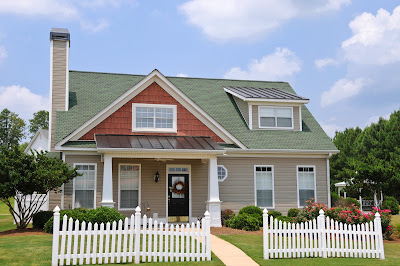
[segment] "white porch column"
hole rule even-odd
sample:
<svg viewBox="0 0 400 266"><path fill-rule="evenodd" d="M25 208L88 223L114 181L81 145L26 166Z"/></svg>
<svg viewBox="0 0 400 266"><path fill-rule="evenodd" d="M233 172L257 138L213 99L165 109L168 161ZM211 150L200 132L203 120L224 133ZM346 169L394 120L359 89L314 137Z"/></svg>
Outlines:
<svg viewBox="0 0 400 266"><path fill-rule="evenodd" d="M208 174L208 194L207 209L210 214L211 221L210 225L213 227L221 227L221 202L219 198L219 190L218 173L217 158L215 157L209 159Z"/></svg>
<svg viewBox="0 0 400 266"><path fill-rule="evenodd" d="M102 200L100 204L103 206L113 208L115 203L114 201L113 203L113 196L112 175L112 157L113 156L104 154L104 166L103 179Z"/></svg>

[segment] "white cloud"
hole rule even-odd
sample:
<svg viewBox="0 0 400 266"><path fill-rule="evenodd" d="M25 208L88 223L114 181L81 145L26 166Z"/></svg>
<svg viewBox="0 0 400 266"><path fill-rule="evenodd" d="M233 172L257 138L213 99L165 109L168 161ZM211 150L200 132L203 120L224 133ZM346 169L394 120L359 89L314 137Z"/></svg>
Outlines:
<svg viewBox="0 0 400 266"><path fill-rule="evenodd" d="M103 19L100 19L95 23L87 21L81 21L81 25L82 29L95 33L101 31L110 26L110 24L107 20Z"/></svg>
<svg viewBox="0 0 400 266"><path fill-rule="evenodd" d="M338 131L343 131L344 129L344 128L336 124L327 124L321 123L321 126L328 136L332 138L335 136L335 132Z"/></svg>
<svg viewBox="0 0 400 266"><path fill-rule="evenodd" d="M316 67L319 69L323 68L330 65L337 65L339 64L338 60L331 58L324 58L322 59L318 59L314 61Z"/></svg>
<svg viewBox="0 0 400 266"><path fill-rule="evenodd" d="M366 126L368 126L372 124L373 123L377 123L381 117L382 118L388 120L390 117L391 113L387 113L389 114L381 115L382 116L378 115L369 117L365 125Z"/></svg>
<svg viewBox="0 0 400 266"><path fill-rule="evenodd" d="M244 70L239 67L234 67L224 74L224 78L231 79L239 79L262 80L277 80L291 76L297 72L301 71L301 62L299 58L290 50L286 48L277 48L274 53L265 56L260 59L255 59L250 62L247 67L247 70Z"/></svg>
<svg viewBox="0 0 400 266"><path fill-rule="evenodd" d="M19 85L11 85L13 86L0 87L0 103L1 109L7 108L11 111L16 113L23 119L27 122L28 120L32 118L33 113L42 110L48 110L49 100L48 96L44 96L36 94L32 92L27 88Z"/></svg>
<svg viewBox="0 0 400 266"><path fill-rule="evenodd" d="M5 58L7 58L8 55L6 50L4 46L0 46L0 64L2 63Z"/></svg>
<svg viewBox="0 0 400 266"><path fill-rule="evenodd" d="M337 81L328 91L324 91L322 94L321 99L321 106L324 107L336 103L340 101L354 96L360 93L361 89L366 85L366 81L364 79L360 78L354 80L350 80L345 78Z"/></svg>
<svg viewBox="0 0 400 266"><path fill-rule="evenodd" d="M180 73L175 76L179 77L188 77L188 74L182 73Z"/></svg>
<svg viewBox="0 0 400 266"><path fill-rule="evenodd" d="M400 62L400 5L394 9L392 14L384 9L380 9L375 16L370 13L363 13L350 22L349 26L353 34L350 38L342 42L342 49L344 53L344 57L350 62L361 64L375 64L380 65Z"/></svg>
<svg viewBox="0 0 400 266"><path fill-rule="evenodd" d="M238 39L259 38L264 36L274 30L282 24L297 17L303 17L340 9L342 6L350 4L352 0L324 0L316 1L280 0L271 0L267 1L263 0L191 0L181 5L179 9L187 18L188 22L200 28L206 35L215 40L224 41L232 39Z"/></svg>

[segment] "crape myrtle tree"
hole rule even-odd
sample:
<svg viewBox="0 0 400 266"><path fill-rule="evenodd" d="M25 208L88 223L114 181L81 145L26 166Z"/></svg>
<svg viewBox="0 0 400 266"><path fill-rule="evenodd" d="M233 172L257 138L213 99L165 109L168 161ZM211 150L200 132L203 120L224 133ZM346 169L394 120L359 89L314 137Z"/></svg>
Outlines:
<svg viewBox="0 0 400 266"><path fill-rule="evenodd" d="M75 169L70 169L70 167L59 158L50 157L46 152L36 152L33 154L26 154L20 150L17 146L7 147L3 145L0 149L0 199L8 206L9 210L13 217L18 229L25 229L32 219L33 215L39 211L46 199L47 193L51 191L60 192L59 188L65 183L74 178L80 175ZM15 198L17 209L10 202L11 197Z"/></svg>

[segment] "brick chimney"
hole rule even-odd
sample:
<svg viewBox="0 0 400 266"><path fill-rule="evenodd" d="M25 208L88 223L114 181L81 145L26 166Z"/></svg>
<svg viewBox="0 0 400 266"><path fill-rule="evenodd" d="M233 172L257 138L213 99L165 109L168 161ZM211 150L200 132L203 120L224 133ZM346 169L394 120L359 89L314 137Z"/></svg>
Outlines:
<svg viewBox="0 0 400 266"><path fill-rule="evenodd" d="M54 151L54 136L56 120L56 111L68 111L69 93L69 58L70 36L68 29L56 28L52 28L50 32L50 95L49 140L49 151Z"/></svg>

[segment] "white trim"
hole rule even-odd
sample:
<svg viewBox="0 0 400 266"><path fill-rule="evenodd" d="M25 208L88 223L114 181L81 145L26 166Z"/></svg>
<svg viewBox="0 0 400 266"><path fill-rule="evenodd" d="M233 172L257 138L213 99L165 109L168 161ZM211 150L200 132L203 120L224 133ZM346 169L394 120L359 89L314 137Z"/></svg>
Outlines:
<svg viewBox="0 0 400 266"><path fill-rule="evenodd" d="M224 91L244 101L250 102L248 101L265 102L267 103L272 102L291 103L308 103L311 101L309 100L300 100L280 99L274 99L256 98L246 98L232 91L227 88L224 88Z"/></svg>
<svg viewBox="0 0 400 266"><path fill-rule="evenodd" d="M228 169L223 165L217 165L217 174L218 172L218 168L221 167L225 170L226 174L224 178L223 179L219 179L219 175L218 178L218 182L222 182L226 180L228 176Z"/></svg>
<svg viewBox="0 0 400 266"><path fill-rule="evenodd" d="M44 136L42 137L46 137L43 133L41 128L39 128L32 139L30 141L28 144L28 145L24 151L24 153L28 153L30 150L33 144L40 134ZM47 151L50 149L48 148L43 151Z"/></svg>
<svg viewBox="0 0 400 266"><path fill-rule="evenodd" d="M331 199L330 182L330 159L329 161L330 156L326 159L327 177L327 184L328 200L328 208L331 208Z"/></svg>
<svg viewBox="0 0 400 266"><path fill-rule="evenodd" d="M298 172L299 167L313 167L314 169L314 201L317 202L317 195L316 178L316 166L314 165L296 165L296 169L297 187L297 198L298 208L303 208L303 205L300 205L299 192L299 177L298 179L299 170Z"/></svg>
<svg viewBox="0 0 400 266"><path fill-rule="evenodd" d="M120 208L120 201L121 203L120 196L120 166L123 165L128 165L139 166L139 178L138 197L138 206L141 206L141 164L123 163L119 163L118 166L118 210L124 211L131 210L135 210L136 208L137 207L129 208Z"/></svg>
<svg viewBox="0 0 400 266"><path fill-rule="evenodd" d="M110 153L115 152L119 153L120 152L131 152L138 153L136 152L147 153L164 153L169 154L174 153L172 154L180 153L187 154L185 153L198 154L224 154L226 150L205 150L185 149L148 149L128 148L100 148L99 147L98 152L105 152Z"/></svg>
<svg viewBox="0 0 400 266"><path fill-rule="evenodd" d="M73 166L74 169L77 165L94 165L95 176L94 181L95 179L94 186L94 204L93 209L95 209L97 205L96 203L97 185L97 163L74 163ZM72 204L72 209L75 209L75 182L76 176L73 180L73 187Z"/></svg>
<svg viewBox="0 0 400 266"><path fill-rule="evenodd" d="M248 103L248 107L249 111L248 110L249 114L249 128L250 130L253 129L253 124L252 126L253 122L253 116L252 112L253 106L252 104Z"/></svg>
<svg viewBox="0 0 400 266"><path fill-rule="evenodd" d="M256 207L257 205L257 194L256 175L256 167L271 167L272 173L272 206L257 206L261 208L275 209L275 198L274 175L274 165L254 165L254 171L253 175L254 179L254 203Z"/></svg>
<svg viewBox="0 0 400 266"><path fill-rule="evenodd" d="M49 105L49 125L48 144L48 150L51 151L51 147L52 131L52 94L53 86L52 88L53 78L53 47L54 43L53 40L50 40L50 86Z"/></svg>
<svg viewBox="0 0 400 266"><path fill-rule="evenodd" d="M261 105L263 106L258 106L258 125L259 129L279 129L287 130L294 129L294 125L293 108L292 106L284 106L280 107L274 106L267 106ZM281 127L275 126L277 127L271 127L261 126L261 122L260 109L262 108L271 108L275 109L280 108L290 108L291 110L291 127ZM277 116L275 116L276 126L277 124Z"/></svg>
<svg viewBox="0 0 400 266"><path fill-rule="evenodd" d="M301 112L302 106L299 106L299 119L300 131L303 131L302 122L302 110Z"/></svg>
<svg viewBox="0 0 400 266"><path fill-rule="evenodd" d="M171 173L172 174L178 174L180 173L185 174L189 174L189 221L191 220L192 216L192 196L191 173L191 164L166 164L166 192L165 190L166 196L166 218L168 222L169 213L168 215L168 189L169 189L168 185L168 181L169 177L167 176ZM178 168L176 167L183 168L188 168L188 172L170 172L169 169L171 167Z"/></svg>
<svg viewBox="0 0 400 266"><path fill-rule="evenodd" d="M136 103L132 103L132 132L147 132L168 133L177 133L177 107L176 105L156 104L148 104ZM136 125L136 109L137 107L141 107L156 108L172 109L173 111L173 126L171 129L167 128L156 128L156 122L154 118L154 127L152 128L137 128Z"/></svg>
<svg viewBox="0 0 400 266"><path fill-rule="evenodd" d="M229 132L218 123L189 98L156 69L155 69L133 87L122 95L112 103L65 138L56 144L60 146L72 139L78 139L85 134L102 121L121 107L151 84L151 83L156 82L190 112L194 115L227 143L234 143L243 149L247 149L247 147L243 144Z"/></svg>
<svg viewBox="0 0 400 266"><path fill-rule="evenodd" d="M69 44L70 44L68 40L66 43L66 87L65 104L65 111L68 111L69 107Z"/></svg>

